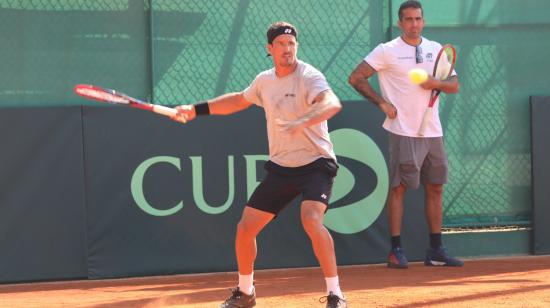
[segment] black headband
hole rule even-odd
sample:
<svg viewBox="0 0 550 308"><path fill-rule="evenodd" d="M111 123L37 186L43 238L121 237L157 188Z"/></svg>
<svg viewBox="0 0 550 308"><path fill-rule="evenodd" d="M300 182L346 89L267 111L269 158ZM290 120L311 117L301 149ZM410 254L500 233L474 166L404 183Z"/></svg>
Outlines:
<svg viewBox="0 0 550 308"><path fill-rule="evenodd" d="M284 26L274 29L270 29L267 33L267 40L269 44L273 44L272 43L276 37L280 35L287 34L291 35L297 38L297 34L294 28L289 26Z"/></svg>

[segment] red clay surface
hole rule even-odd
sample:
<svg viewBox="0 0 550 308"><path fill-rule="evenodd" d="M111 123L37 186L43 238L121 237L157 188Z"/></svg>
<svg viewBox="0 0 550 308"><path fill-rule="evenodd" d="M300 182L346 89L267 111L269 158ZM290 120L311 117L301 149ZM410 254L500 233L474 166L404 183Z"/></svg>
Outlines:
<svg viewBox="0 0 550 308"><path fill-rule="evenodd" d="M550 256L529 256L499 259L467 260L464 268L425 267L422 263L412 263L408 270L387 269L384 265L345 266L339 269L341 285L351 307L542 307L550 307ZM217 307L229 293L228 289L236 285L236 273L222 273L220 274L186 275L107 280L56 282L0 285L0 307ZM325 307L317 301L324 293L324 280L319 268L257 271L255 276L258 298L256 307Z"/></svg>

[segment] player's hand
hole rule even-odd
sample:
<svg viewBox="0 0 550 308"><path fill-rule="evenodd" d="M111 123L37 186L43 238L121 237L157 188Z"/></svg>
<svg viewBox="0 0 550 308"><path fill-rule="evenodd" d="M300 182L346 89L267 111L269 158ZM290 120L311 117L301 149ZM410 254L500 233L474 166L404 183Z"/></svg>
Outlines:
<svg viewBox="0 0 550 308"><path fill-rule="evenodd" d="M438 89L440 86L441 81L437 79L432 76L428 75L428 79L424 82L420 84L420 88L421 87L426 90L429 90Z"/></svg>
<svg viewBox="0 0 550 308"><path fill-rule="evenodd" d="M380 105L381 110L385 113L388 118L392 119L396 118L397 114L397 110L393 104L386 102L384 102L384 103Z"/></svg>
<svg viewBox="0 0 550 308"><path fill-rule="evenodd" d="M278 127L279 130L285 132L292 134L294 134L302 130L303 129L301 121L292 121L284 120L277 118L279 119L275 119L275 122Z"/></svg>
<svg viewBox="0 0 550 308"><path fill-rule="evenodd" d="M196 114L194 105L181 105L176 107L177 112L176 116L170 118L173 120L179 122L186 124L185 123L192 120L196 117Z"/></svg>

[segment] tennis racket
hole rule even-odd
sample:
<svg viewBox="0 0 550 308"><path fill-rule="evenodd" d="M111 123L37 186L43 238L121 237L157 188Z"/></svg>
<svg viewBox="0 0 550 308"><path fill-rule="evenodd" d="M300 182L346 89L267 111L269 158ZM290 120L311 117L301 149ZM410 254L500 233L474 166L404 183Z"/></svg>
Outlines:
<svg viewBox="0 0 550 308"><path fill-rule="evenodd" d="M148 103L129 96L123 93L110 89L102 88L97 86L84 84L79 84L74 87L74 92L80 96L102 102L120 105L124 105L132 107L146 110L170 117L174 116L178 113L176 109L164 106Z"/></svg>
<svg viewBox="0 0 550 308"><path fill-rule="evenodd" d="M437 56L433 71L433 77L439 80L444 80L450 77L454 69L456 60L456 50L451 44L445 44L439 52ZM418 133L419 136L424 136L426 128L428 123L432 117L433 107L441 91L434 89L433 91L432 89L428 107L426 110L420 127Z"/></svg>

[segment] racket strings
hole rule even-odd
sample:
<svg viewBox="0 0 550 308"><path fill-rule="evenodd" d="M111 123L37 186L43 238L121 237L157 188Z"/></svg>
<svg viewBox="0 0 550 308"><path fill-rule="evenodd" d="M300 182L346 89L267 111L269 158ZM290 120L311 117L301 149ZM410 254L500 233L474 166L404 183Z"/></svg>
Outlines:
<svg viewBox="0 0 550 308"><path fill-rule="evenodd" d="M437 65L435 71L434 77L440 80L444 80L448 78L452 74L453 64L455 61L455 57L456 55L452 47L447 47L443 49L440 55L440 59L437 61Z"/></svg>

